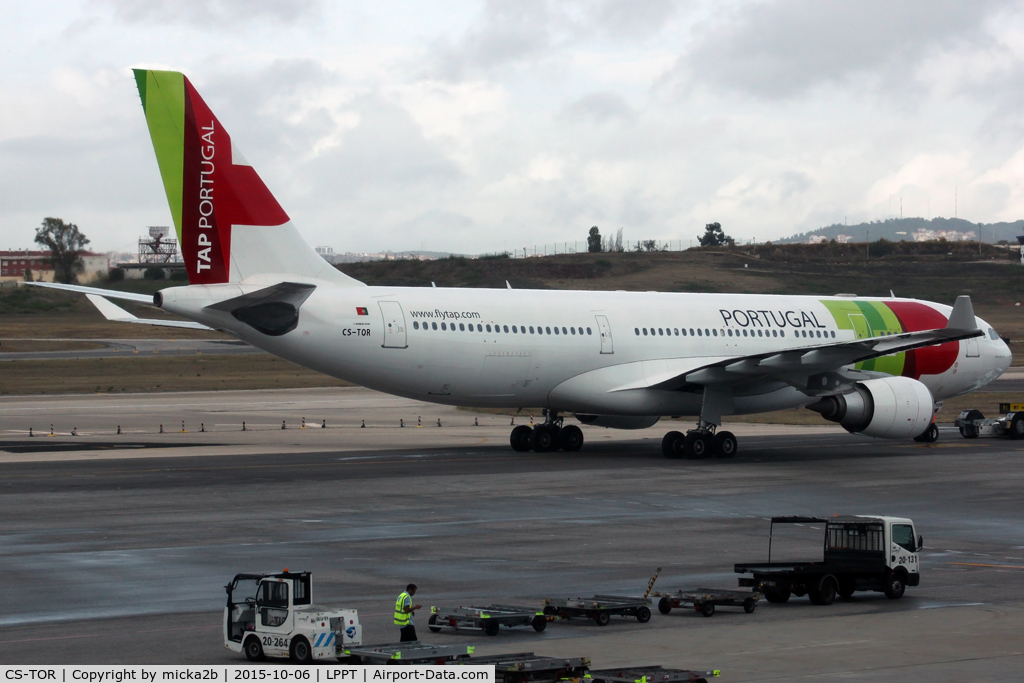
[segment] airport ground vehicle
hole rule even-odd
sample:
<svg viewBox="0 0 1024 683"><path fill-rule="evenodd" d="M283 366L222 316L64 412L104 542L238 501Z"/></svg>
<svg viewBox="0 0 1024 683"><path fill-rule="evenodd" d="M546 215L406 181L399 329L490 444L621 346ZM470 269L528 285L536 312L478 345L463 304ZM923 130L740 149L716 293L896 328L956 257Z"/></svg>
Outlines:
<svg viewBox="0 0 1024 683"><path fill-rule="evenodd" d="M608 624L612 615L627 617L633 616L641 623L646 623L651 619L650 599L646 598L596 595L591 598L545 599L544 615L555 616L563 619L580 618L593 619L600 627Z"/></svg>
<svg viewBox="0 0 1024 683"><path fill-rule="evenodd" d="M914 523L909 519L883 516L837 516L832 518L790 517L774 517L771 521L768 562L735 563L734 572L744 574L752 574L751 578L739 578L739 586L759 589L769 602L784 603L793 595L800 597L807 595L813 604L830 605L837 596L847 598L857 591L881 591L891 599L901 598L907 586L918 586L920 581L918 553L923 545L923 537L915 535ZM772 562L772 542L777 524L804 525L824 529L824 553L821 561Z"/></svg>
<svg viewBox="0 0 1024 683"><path fill-rule="evenodd" d="M447 627L457 631L464 630L481 630L489 636L498 635L500 627L531 626L537 633L545 630L549 619L542 611L529 607L502 605L491 605L480 607L475 606L467 607L445 608L431 607L431 614L428 621L429 631L436 633Z"/></svg>
<svg viewBox="0 0 1024 683"><path fill-rule="evenodd" d="M962 411L954 423L964 438L991 437L1003 437L1013 439L1024 439L1024 404L1020 410L1008 411L1002 416L997 418L985 418L981 411L975 409Z"/></svg>
<svg viewBox="0 0 1024 683"><path fill-rule="evenodd" d="M280 574L237 574L225 587L227 594L223 632L225 648L235 652L244 652L249 661L260 661L268 657L289 657L297 663L309 663L316 660L342 656L344 648L361 644L362 633L356 610L324 607L312 604L312 578L310 572L290 572L286 569Z"/></svg>
<svg viewBox="0 0 1024 683"><path fill-rule="evenodd" d="M670 593L654 593L654 597L660 598L658 602L658 609L663 614L669 614L673 608L691 608L699 612L706 617L713 616L717 606L742 607L747 614L753 613L761 596L757 591L739 591L716 589L698 588L691 590L682 590Z"/></svg>

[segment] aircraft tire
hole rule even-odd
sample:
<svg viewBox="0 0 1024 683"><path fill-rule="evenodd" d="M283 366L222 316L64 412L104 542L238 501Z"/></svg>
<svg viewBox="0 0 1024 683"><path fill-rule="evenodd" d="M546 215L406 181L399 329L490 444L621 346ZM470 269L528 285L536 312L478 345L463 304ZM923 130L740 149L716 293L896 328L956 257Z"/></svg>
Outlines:
<svg viewBox="0 0 1024 683"><path fill-rule="evenodd" d="M711 445L711 440L704 434L697 432L690 432L684 438L682 444L682 453L684 458L696 460L710 457L712 452Z"/></svg>
<svg viewBox="0 0 1024 683"><path fill-rule="evenodd" d="M669 459L678 459L681 457L680 444L684 437L683 433L676 431L669 431L663 438L661 446L663 456Z"/></svg>
<svg viewBox="0 0 1024 683"><path fill-rule="evenodd" d="M517 452L528 452L531 448L531 437L532 429L526 425L519 425L512 430L510 436L510 444L513 450Z"/></svg>
<svg viewBox="0 0 1024 683"><path fill-rule="evenodd" d="M937 425L931 423L921 435L914 437L914 441L921 443L933 443L939 440L939 431Z"/></svg>
<svg viewBox="0 0 1024 683"><path fill-rule="evenodd" d="M737 440L733 433L726 431L716 433L712 440L712 452L715 458L733 458L738 448Z"/></svg>
<svg viewBox="0 0 1024 683"><path fill-rule="evenodd" d="M533 429L530 436L530 442L532 449L536 452L549 452L557 450L559 446L558 441L558 428L553 425L536 425Z"/></svg>
<svg viewBox="0 0 1024 683"><path fill-rule="evenodd" d="M581 429L575 425L569 425L561 428L558 439L563 450L569 452L579 451L582 447L584 443L584 436Z"/></svg>

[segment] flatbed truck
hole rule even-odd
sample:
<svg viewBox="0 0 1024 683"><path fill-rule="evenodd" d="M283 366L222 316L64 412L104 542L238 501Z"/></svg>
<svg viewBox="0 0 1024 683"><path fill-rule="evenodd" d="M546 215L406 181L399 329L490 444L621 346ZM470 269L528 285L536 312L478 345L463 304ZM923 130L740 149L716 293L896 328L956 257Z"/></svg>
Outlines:
<svg viewBox="0 0 1024 683"><path fill-rule="evenodd" d="M918 586L920 582L919 553L923 545L923 538L915 533L914 523L910 519L884 516L841 516L822 518L792 516L771 518L768 561L737 563L734 568L735 573L751 575L737 579L740 586L759 590L768 602L784 603L793 595L799 597L808 596L811 602L818 605L829 605L838 597L847 598L857 591L879 591L892 600L902 597L907 586ZM772 540L777 524L799 524L824 528L824 552L822 561L772 562Z"/></svg>

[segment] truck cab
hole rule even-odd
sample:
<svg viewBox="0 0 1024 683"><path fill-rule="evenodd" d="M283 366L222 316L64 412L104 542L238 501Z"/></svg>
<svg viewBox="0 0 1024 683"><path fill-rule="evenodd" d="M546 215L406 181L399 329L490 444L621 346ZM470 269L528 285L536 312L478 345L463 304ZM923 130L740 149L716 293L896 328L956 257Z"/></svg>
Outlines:
<svg viewBox="0 0 1024 683"><path fill-rule="evenodd" d="M298 663L308 663L320 659L341 657L343 648L361 645L361 629L356 611L318 606L312 603L312 578L309 572L284 572L277 574L237 574L225 587L227 595L223 631L225 648L235 652L244 652L249 661L261 661L267 657L289 657Z"/></svg>
<svg viewBox="0 0 1024 683"><path fill-rule="evenodd" d="M772 517L769 540L768 561L736 564L734 568L736 573L751 574L753 578L739 578L739 586L759 588L769 602L786 602L792 594L800 597L807 595L814 604L830 605L837 595L845 599L858 591L881 591L891 599L900 599L907 587L920 585L919 552L923 546L923 538L917 534L912 519L884 516L836 516L831 518L791 517ZM825 530L822 560L782 562L772 560L772 543L776 526L793 524Z"/></svg>

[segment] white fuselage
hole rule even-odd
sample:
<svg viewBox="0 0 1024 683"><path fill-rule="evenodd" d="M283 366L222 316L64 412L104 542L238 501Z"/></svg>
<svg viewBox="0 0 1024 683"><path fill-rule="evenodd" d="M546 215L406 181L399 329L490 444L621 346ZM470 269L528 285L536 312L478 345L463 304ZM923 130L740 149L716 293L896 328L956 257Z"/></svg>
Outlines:
<svg viewBox="0 0 1024 683"><path fill-rule="evenodd" d="M181 287L164 290L164 308L232 334L260 348L304 366L371 388L415 399L454 405L505 407L548 407L569 412L609 415L695 415L700 413L700 391L669 391L646 388L656 382L723 359L855 340L858 331L842 329L823 301L852 301L844 298L770 295L515 290L383 287L343 287L317 280L306 280L318 287L301 306L298 328L280 337L268 337L223 314L202 307L266 285L262 283ZM937 400L970 391L995 379L1010 365L1010 350L985 321L977 320L985 335L973 341L973 353L962 340L955 364L940 373L919 376ZM783 382L761 383L735 389L734 414L776 410L810 404L816 399ZM948 317L950 306L918 301Z"/></svg>

